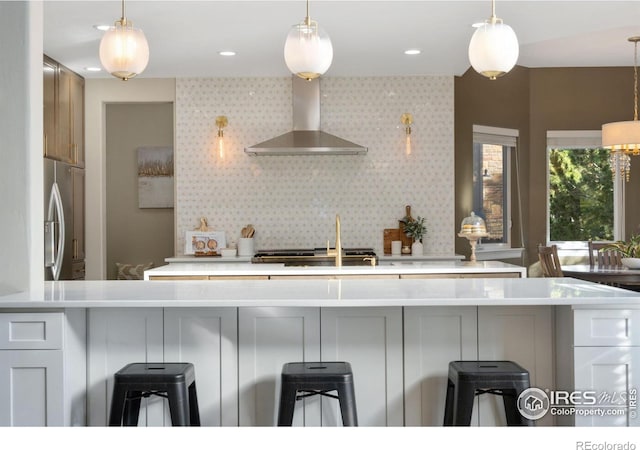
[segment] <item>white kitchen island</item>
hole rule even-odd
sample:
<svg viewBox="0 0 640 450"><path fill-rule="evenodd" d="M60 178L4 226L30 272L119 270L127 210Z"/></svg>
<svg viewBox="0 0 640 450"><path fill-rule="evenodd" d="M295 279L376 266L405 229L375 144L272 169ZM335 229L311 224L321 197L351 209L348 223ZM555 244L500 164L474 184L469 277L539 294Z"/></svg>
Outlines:
<svg viewBox="0 0 640 450"><path fill-rule="evenodd" d="M249 279L288 279L303 278L310 279L383 278L387 279L410 278L523 278L527 276L526 267L495 261L476 262L462 261L424 261L398 258L375 266L343 266L338 268L333 266L286 266L282 264L260 264L224 262L219 258L217 263L194 260L182 259L167 265L145 271L144 280L182 280Z"/></svg>
<svg viewBox="0 0 640 450"><path fill-rule="evenodd" d="M26 423L56 425L105 425L108 413L113 373L131 361L191 361L195 366L203 425L274 425L277 412L280 372L283 362L301 360L348 360L354 368L359 423L366 426L441 425L448 362L457 359L513 359L531 371L532 385L545 389L613 389L636 386L640 347L636 321L640 321L640 297L637 293L572 279L484 278L458 279L279 279L259 280L46 282L32 291L0 296L0 386L3 398L14 398L13 407L0 406L0 422L5 425ZM294 419L298 425L332 425L339 421L336 406L313 397L300 404ZM503 422L500 402L485 394L474 414L474 424L486 425ZM140 424L161 425L167 420L160 399L151 397L142 412ZM577 424L638 425L630 414L614 417L578 418ZM540 424L551 424L555 421L547 415Z"/></svg>

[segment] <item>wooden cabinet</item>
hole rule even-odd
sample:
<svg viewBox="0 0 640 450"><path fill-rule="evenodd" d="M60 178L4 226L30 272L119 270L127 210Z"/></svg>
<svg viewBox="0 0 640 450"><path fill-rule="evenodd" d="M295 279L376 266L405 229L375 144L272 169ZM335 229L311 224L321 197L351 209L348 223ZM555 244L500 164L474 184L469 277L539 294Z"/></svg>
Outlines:
<svg viewBox="0 0 640 450"><path fill-rule="evenodd" d="M575 391L589 391L595 393L598 402L592 408L601 410L602 414L575 414L575 426L640 426L640 419L638 415L638 394L640 362L640 334L637 327L640 322L640 310L621 309L604 309L600 310L574 310L575 321L574 336Z"/></svg>
<svg viewBox="0 0 640 450"><path fill-rule="evenodd" d="M57 90L56 86L58 77L58 63L45 56L43 63L43 133L43 153L45 157L57 159L63 157L56 154L58 147L56 143L56 139L57 135L56 131L57 101Z"/></svg>
<svg viewBox="0 0 640 450"><path fill-rule="evenodd" d="M83 168L71 167L72 189L73 189L72 200L73 204L72 209L73 214L72 221L73 226L72 251L72 255L74 270L73 279L84 279L85 242L85 222L84 218L85 214L85 172Z"/></svg>
<svg viewBox="0 0 640 450"><path fill-rule="evenodd" d="M6 400L0 402L0 426L61 426L65 424L64 416L63 321L63 313L9 313L0 315L0 398Z"/></svg>
<svg viewBox="0 0 640 450"><path fill-rule="evenodd" d="M43 151L45 157L84 167L84 79L64 66L45 55L43 63L43 89L44 99L43 118L44 122Z"/></svg>

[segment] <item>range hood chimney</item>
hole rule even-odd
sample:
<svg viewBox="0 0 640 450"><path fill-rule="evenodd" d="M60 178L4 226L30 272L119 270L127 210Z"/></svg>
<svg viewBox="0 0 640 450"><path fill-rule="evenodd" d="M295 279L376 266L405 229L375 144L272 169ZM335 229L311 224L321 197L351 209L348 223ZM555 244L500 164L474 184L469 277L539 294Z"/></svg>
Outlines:
<svg viewBox="0 0 640 450"><path fill-rule="evenodd" d="M252 146L245 148L245 153L252 155L347 155L367 154L368 148L327 133L320 130L320 89L319 78L308 81L294 75L292 79L293 107L293 131Z"/></svg>

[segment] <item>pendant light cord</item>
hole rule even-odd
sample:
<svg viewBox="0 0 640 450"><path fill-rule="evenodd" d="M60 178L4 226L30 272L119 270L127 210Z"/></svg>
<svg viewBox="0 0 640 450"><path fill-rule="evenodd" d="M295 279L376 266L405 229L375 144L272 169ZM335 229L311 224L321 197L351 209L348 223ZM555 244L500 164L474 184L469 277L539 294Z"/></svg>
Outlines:
<svg viewBox="0 0 640 450"><path fill-rule="evenodd" d="M125 0L122 0L122 17L121 17L123 21L127 20L125 18Z"/></svg>
<svg viewBox="0 0 640 450"><path fill-rule="evenodd" d="M637 70L637 48L638 40L634 40L634 121L638 121L638 94L637 77L638 79Z"/></svg>

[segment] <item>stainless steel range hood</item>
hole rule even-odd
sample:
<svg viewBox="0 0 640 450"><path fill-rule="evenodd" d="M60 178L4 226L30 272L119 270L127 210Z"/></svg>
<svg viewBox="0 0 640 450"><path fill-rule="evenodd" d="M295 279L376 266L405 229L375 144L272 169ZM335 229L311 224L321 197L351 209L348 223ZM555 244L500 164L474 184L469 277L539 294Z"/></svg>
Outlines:
<svg viewBox="0 0 640 450"><path fill-rule="evenodd" d="M320 131L320 91L319 78L308 81L293 75L292 79L293 95L293 131L287 133L255 145L245 148L245 153L252 155L267 155L271 156L294 155L348 155L367 154L368 148L322 131Z"/></svg>

